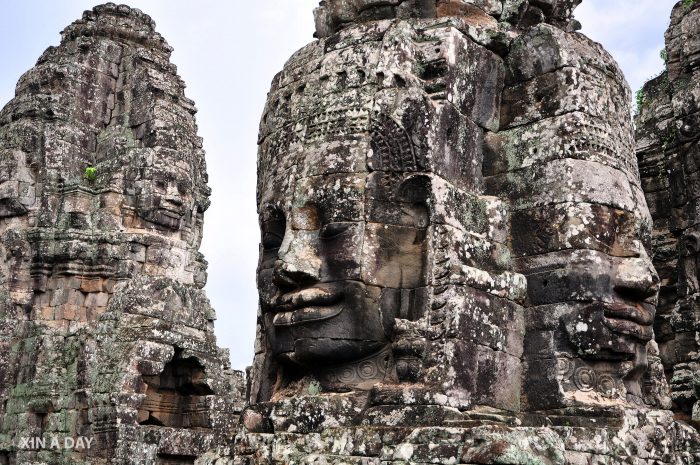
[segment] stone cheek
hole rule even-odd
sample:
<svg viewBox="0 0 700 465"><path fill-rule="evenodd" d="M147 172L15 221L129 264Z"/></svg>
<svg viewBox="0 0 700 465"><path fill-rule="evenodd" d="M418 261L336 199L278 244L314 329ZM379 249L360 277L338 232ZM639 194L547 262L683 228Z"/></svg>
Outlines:
<svg viewBox="0 0 700 465"><path fill-rule="evenodd" d="M206 281L206 263L198 250L209 193L201 141L196 132L194 103L184 96L184 85L169 60L170 48L154 30L153 20L139 11L109 3L88 12L64 31L61 46L48 48L36 65L19 80L16 97L0 112L0 298L0 360L3 368L0 384L0 464L59 460L62 451L17 448L21 437L86 437L95 441L91 450L78 450L70 463L105 464L135 456L147 463L190 462L212 445L216 434L235 423L242 399L243 375L231 373L226 356L216 346L212 330L214 313L201 289Z"/></svg>

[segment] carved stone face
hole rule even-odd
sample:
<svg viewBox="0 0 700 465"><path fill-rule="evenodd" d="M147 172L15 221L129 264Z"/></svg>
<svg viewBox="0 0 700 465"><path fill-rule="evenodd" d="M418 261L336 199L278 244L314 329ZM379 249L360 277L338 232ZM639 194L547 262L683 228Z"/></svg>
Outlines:
<svg viewBox="0 0 700 465"><path fill-rule="evenodd" d="M29 195L33 193L33 181L27 169L23 152L18 153L7 151L0 153L0 218L19 216L26 214L28 210L24 204L30 203Z"/></svg>
<svg viewBox="0 0 700 465"><path fill-rule="evenodd" d="M629 92L620 73L611 76L581 64L597 60L617 69L611 58L580 36L564 34L549 25L541 25L517 39L524 45L508 57L508 68L516 71L504 92L500 132L488 136L487 144L493 149L488 158L489 190L495 195L509 195L512 206L512 245L518 271L528 275L528 328L525 353L528 376L526 391L533 410L582 403L595 406L603 401L623 402L625 393L641 398L641 378L647 367L647 347L652 338L659 279L650 261L651 221L633 151L629 113ZM552 108L533 111L534 95L547 95ZM550 373L549 400L540 386L546 369ZM570 94L588 94L595 88L595 98L569 101ZM557 69L541 64L555 59L571 64ZM557 52L566 48L577 53L565 56ZM572 85L573 76L580 80Z"/></svg>
<svg viewBox="0 0 700 465"><path fill-rule="evenodd" d="M528 274L528 293L533 315L546 321L539 329L551 328L552 332L536 333L551 338L551 352L569 367L561 370L562 382L577 391L594 391L607 397L617 397L624 392L641 398L640 379L647 367L647 345L653 338L653 325L659 280L649 258L650 236L650 217L637 187L630 183L625 175L588 160L564 161L568 168L559 176L550 176L545 190L552 204L516 212L514 220L519 224L514 232L516 254L526 252L531 255L523 261L522 267ZM590 181L593 172L598 173L597 181ZM537 184L536 191L541 193L544 186Z"/></svg>
<svg viewBox="0 0 700 465"><path fill-rule="evenodd" d="M601 205L565 203L563 207L555 206L517 212L515 217L519 224L513 234L518 236L514 245L517 253L551 250L548 255L529 257L525 260L531 271L528 294L533 305L558 305L567 302L567 309L562 315L569 338L583 356L597 358L629 358L636 353L639 343L644 344L651 339L655 299L658 288L658 279L651 265L647 249L649 245L648 220L642 211L631 213ZM558 243L562 238L566 238L564 243Z"/></svg>
<svg viewBox="0 0 700 465"><path fill-rule="evenodd" d="M526 258L528 270L528 294L535 316L548 321L543 327L550 326L554 354L573 368L562 370L563 383L572 383L571 388L580 391L594 391L611 398L626 392L641 397L639 380L647 368L647 345L653 338L653 325L659 280L649 258L650 234L648 212L644 203L636 201L638 187L632 186L622 175L615 179L590 161L577 161L578 169L583 173L597 169L604 186L595 187L597 194L581 194L588 197L586 203L566 202L568 196L566 184L575 185L584 192L593 192L590 181L572 182L571 177L553 178L550 192L563 195L558 204L537 208L538 214L533 215L532 210L516 214L523 228L535 227L531 234L524 233L520 241L532 240L531 253L538 249L550 252ZM607 191L618 202L636 206L624 209L607 206L600 193Z"/></svg>
<svg viewBox="0 0 700 465"><path fill-rule="evenodd" d="M643 258L634 258L615 260L601 263L592 258L583 264L584 271L577 267L572 270L572 278L581 278L592 281L591 290L598 290L598 283L602 284L600 295L592 296L597 301L577 309L575 316L566 317L566 328L571 341L585 358L619 360L633 360L637 363L646 363L646 345L653 337L652 323L655 312L654 302L650 298L656 295L658 282L646 254Z"/></svg>
<svg viewBox="0 0 700 465"><path fill-rule="evenodd" d="M135 182L136 188L136 211L139 217L148 222L164 229L176 231L181 229L187 216L191 212L194 200L193 183L190 175L177 167L162 165L150 166L142 171L143 176Z"/></svg>
<svg viewBox="0 0 700 465"><path fill-rule="evenodd" d="M653 339L652 325L655 313L655 300L658 289L658 280L646 253L642 252L638 258L613 258L594 252L582 251L568 254L567 260L570 268L565 279L552 273L542 280L536 278L532 280L533 287L567 289L568 296L560 295L562 303L566 298L575 300L561 305L560 332L556 337L562 338L561 347L566 354L566 341L575 349L573 355L600 365L600 371L622 379L641 376L647 365L647 343ZM638 387L628 383L628 390L639 396Z"/></svg>
<svg viewBox="0 0 700 465"><path fill-rule="evenodd" d="M256 370L261 388L258 398L265 399L289 386L295 390L294 380L315 377L328 391L370 387L372 382L409 382L448 383L466 392L475 376L473 372L446 381L433 369L433 380L418 379L428 362L454 372L448 360L433 358L422 331L432 309L447 315L452 307L465 314L467 295L471 296L471 311L487 313L498 281L491 254L503 244L505 234L492 242L489 202L480 198L482 128L497 126L497 89L504 78L501 60L451 28L426 36L417 27L368 22L367 28L383 28L384 37L330 50L334 42L312 44L296 54L273 85L262 120L258 167L258 206L262 244L258 276L261 312ZM490 86L485 93L459 92L457 83L476 79L482 69ZM442 243L439 274L428 261L429 250L435 241ZM476 355L478 342L458 340L459 349ZM468 317L443 318L445 334ZM450 66L448 59L471 60L474 67ZM502 336L498 329L487 336L489 344ZM270 359L285 364L285 371L270 367ZM396 64L393 59L406 54L409 63ZM519 364L517 347L508 356ZM470 339L477 330L462 330ZM465 289L480 282L482 289ZM392 51L377 53L384 45ZM357 376L344 376L354 370Z"/></svg>
<svg viewBox="0 0 700 465"><path fill-rule="evenodd" d="M395 319L401 311L401 289L414 289L425 284L423 262L427 208L418 203L403 201L397 197L408 194L397 189L393 209L397 214L395 222L368 222L365 215L379 202L378 175L358 173L312 177L295 177L290 180L288 192L270 186L265 192L260 212L262 247L258 282L261 294L261 304L274 356L283 360L310 367L356 361L377 353L389 344Z"/></svg>

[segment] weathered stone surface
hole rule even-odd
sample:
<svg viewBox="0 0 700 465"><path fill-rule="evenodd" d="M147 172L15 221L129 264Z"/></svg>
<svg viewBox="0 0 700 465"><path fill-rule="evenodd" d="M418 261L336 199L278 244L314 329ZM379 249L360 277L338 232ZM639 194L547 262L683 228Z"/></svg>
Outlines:
<svg viewBox="0 0 700 465"><path fill-rule="evenodd" d="M697 391L699 335L698 316L698 233L698 179L700 102L699 98L700 75L698 57L698 49L700 5L695 2L683 2L676 5L672 13L670 26L666 34L667 70L658 77L648 82L638 94L637 137L637 150L645 193L654 221L653 235L655 252L654 263L661 278L658 312L655 322L655 331L663 366L670 383L674 410L679 418L700 421Z"/></svg>
<svg viewBox="0 0 700 465"><path fill-rule="evenodd" d="M433 27L417 27L405 21L358 24L355 34L348 30L310 45L294 57L276 79L261 123L259 196L263 243L259 277L263 333L252 378L252 398L259 402L315 386L332 391L425 376L429 382L453 386L458 403L470 402L462 393L470 375L453 375L449 367L454 351L477 350L480 342L493 351L520 353L522 334L518 327L500 330L496 324L481 325L494 335L493 343L477 336L478 330L467 322L488 319L482 307L499 298L516 302L524 297L524 280L509 270L505 228L509 217L498 200L484 196L480 165L484 130L497 128L503 67L502 58L472 40L453 25L432 20ZM497 354L482 353L482 377L495 371ZM510 390L501 401L511 406L519 401L517 391ZM478 303L463 309L469 293L479 290ZM483 75L491 78L485 86L479 83ZM476 91L463 92L464 82Z"/></svg>
<svg viewBox="0 0 700 465"><path fill-rule="evenodd" d="M314 12L316 24L316 37L325 38L352 25L365 22L381 20L417 18L423 19L440 18L461 18L471 25L478 27L495 28L499 20L507 27L531 27L540 23L549 22L565 29L579 29L578 23L572 18L573 9L580 4L582 0L379 0L323 0Z"/></svg>
<svg viewBox="0 0 700 465"><path fill-rule="evenodd" d="M262 240L258 280L261 304L249 402L236 440L198 462L202 464L426 464L689 464L700 460L697 430L674 417L663 363L668 356L653 330L660 279L651 263L652 220L643 189L654 182L641 178L634 152L629 89L617 65L603 48L578 33L570 14L579 1L325 0L316 11L317 40L294 55L274 80L260 127L258 199ZM674 396L693 396L693 361L686 357L683 366ZM684 108L697 97L690 90L672 106ZM669 207L659 202L651 212Z"/></svg>
<svg viewBox="0 0 700 465"><path fill-rule="evenodd" d="M0 326L0 464L141 464L190 463L232 431L242 404L243 376L230 370L227 353L216 346L213 330L214 313L202 289L206 281L206 262L198 251L201 239L203 215L209 204L204 154L197 132L194 103L184 95L184 85L169 60L171 50L148 15L123 5L106 4L93 9L63 31L61 45L47 49L36 65L18 81L15 97L0 113ZM50 447L52 438L89 439L91 447L62 450ZM46 440L48 446L26 446L22 438Z"/></svg>

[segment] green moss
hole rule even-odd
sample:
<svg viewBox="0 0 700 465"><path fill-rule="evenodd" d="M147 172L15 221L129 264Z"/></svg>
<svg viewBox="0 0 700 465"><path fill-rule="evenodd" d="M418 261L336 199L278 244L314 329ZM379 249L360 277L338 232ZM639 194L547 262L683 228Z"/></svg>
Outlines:
<svg viewBox="0 0 700 465"><path fill-rule="evenodd" d="M690 85L692 81L691 80L688 76L683 76L673 82L673 88L674 92L679 92L687 89Z"/></svg>
<svg viewBox="0 0 700 465"><path fill-rule="evenodd" d="M85 169L84 175L84 179L91 183L92 183L96 180L97 176L97 169L94 167L90 166Z"/></svg>
<svg viewBox="0 0 700 465"><path fill-rule="evenodd" d="M536 457L532 455L527 451L521 450L515 447L510 447L507 451L503 456L498 458L505 463L511 463L521 465L545 465L546 462L540 457Z"/></svg>
<svg viewBox="0 0 700 465"><path fill-rule="evenodd" d="M511 255L509 250L505 248L501 249L496 257L497 267L498 265L499 269L506 270L508 269L511 262Z"/></svg>
<svg viewBox="0 0 700 465"><path fill-rule="evenodd" d="M664 136L662 140L662 149L665 153L666 152L673 147L675 147L676 143L676 136L674 131L670 130L664 135Z"/></svg>
<svg viewBox="0 0 700 465"><path fill-rule="evenodd" d="M522 164L523 160L521 155L512 147L507 147L505 153L506 151L506 157L508 166L508 170L511 171L520 168ZM540 146L540 140L536 138L531 142L533 146Z"/></svg>
<svg viewBox="0 0 700 465"><path fill-rule="evenodd" d="M683 6L686 8L690 8L694 6L697 2L699 0L683 0Z"/></svg>

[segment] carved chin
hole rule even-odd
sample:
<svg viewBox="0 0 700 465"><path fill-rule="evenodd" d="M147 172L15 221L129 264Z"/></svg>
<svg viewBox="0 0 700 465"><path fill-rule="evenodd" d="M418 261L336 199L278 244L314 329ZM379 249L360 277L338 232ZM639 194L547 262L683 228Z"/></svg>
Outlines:
<svg viewBox="0 0 700 465"><path fill-rule="evenodd" d="M380 341L361 341L345 339L317 338L304 338L294 340L293 345L293 350L289 352L283 352L278 355L281 361L293 363L299 365L312 367L320 365L324 365L340 363L346 363L361 359L380 350L387 343Z"/></svg>
<svg viewBox="0 0 700 465"><path fill-rule="evenodd" d="M151 210L139 212L139 215L146 221L166 229L177 231L181 229L183 217L182 213L177 213L170 210L162 209L154 209Z"/></svg>
<svg viewBox="0 0 700 465"><path fill-rule="evenodd" d="M631 361L638 359L640 354L645 353L647 344L653 334L651 325L620 318L613 318L612 311L617 310L608 304L596 303L582 308L575 316L567 319L565 325L569 341L578 350L578 354L584 359L618 361L626 360Z"/></svg>

